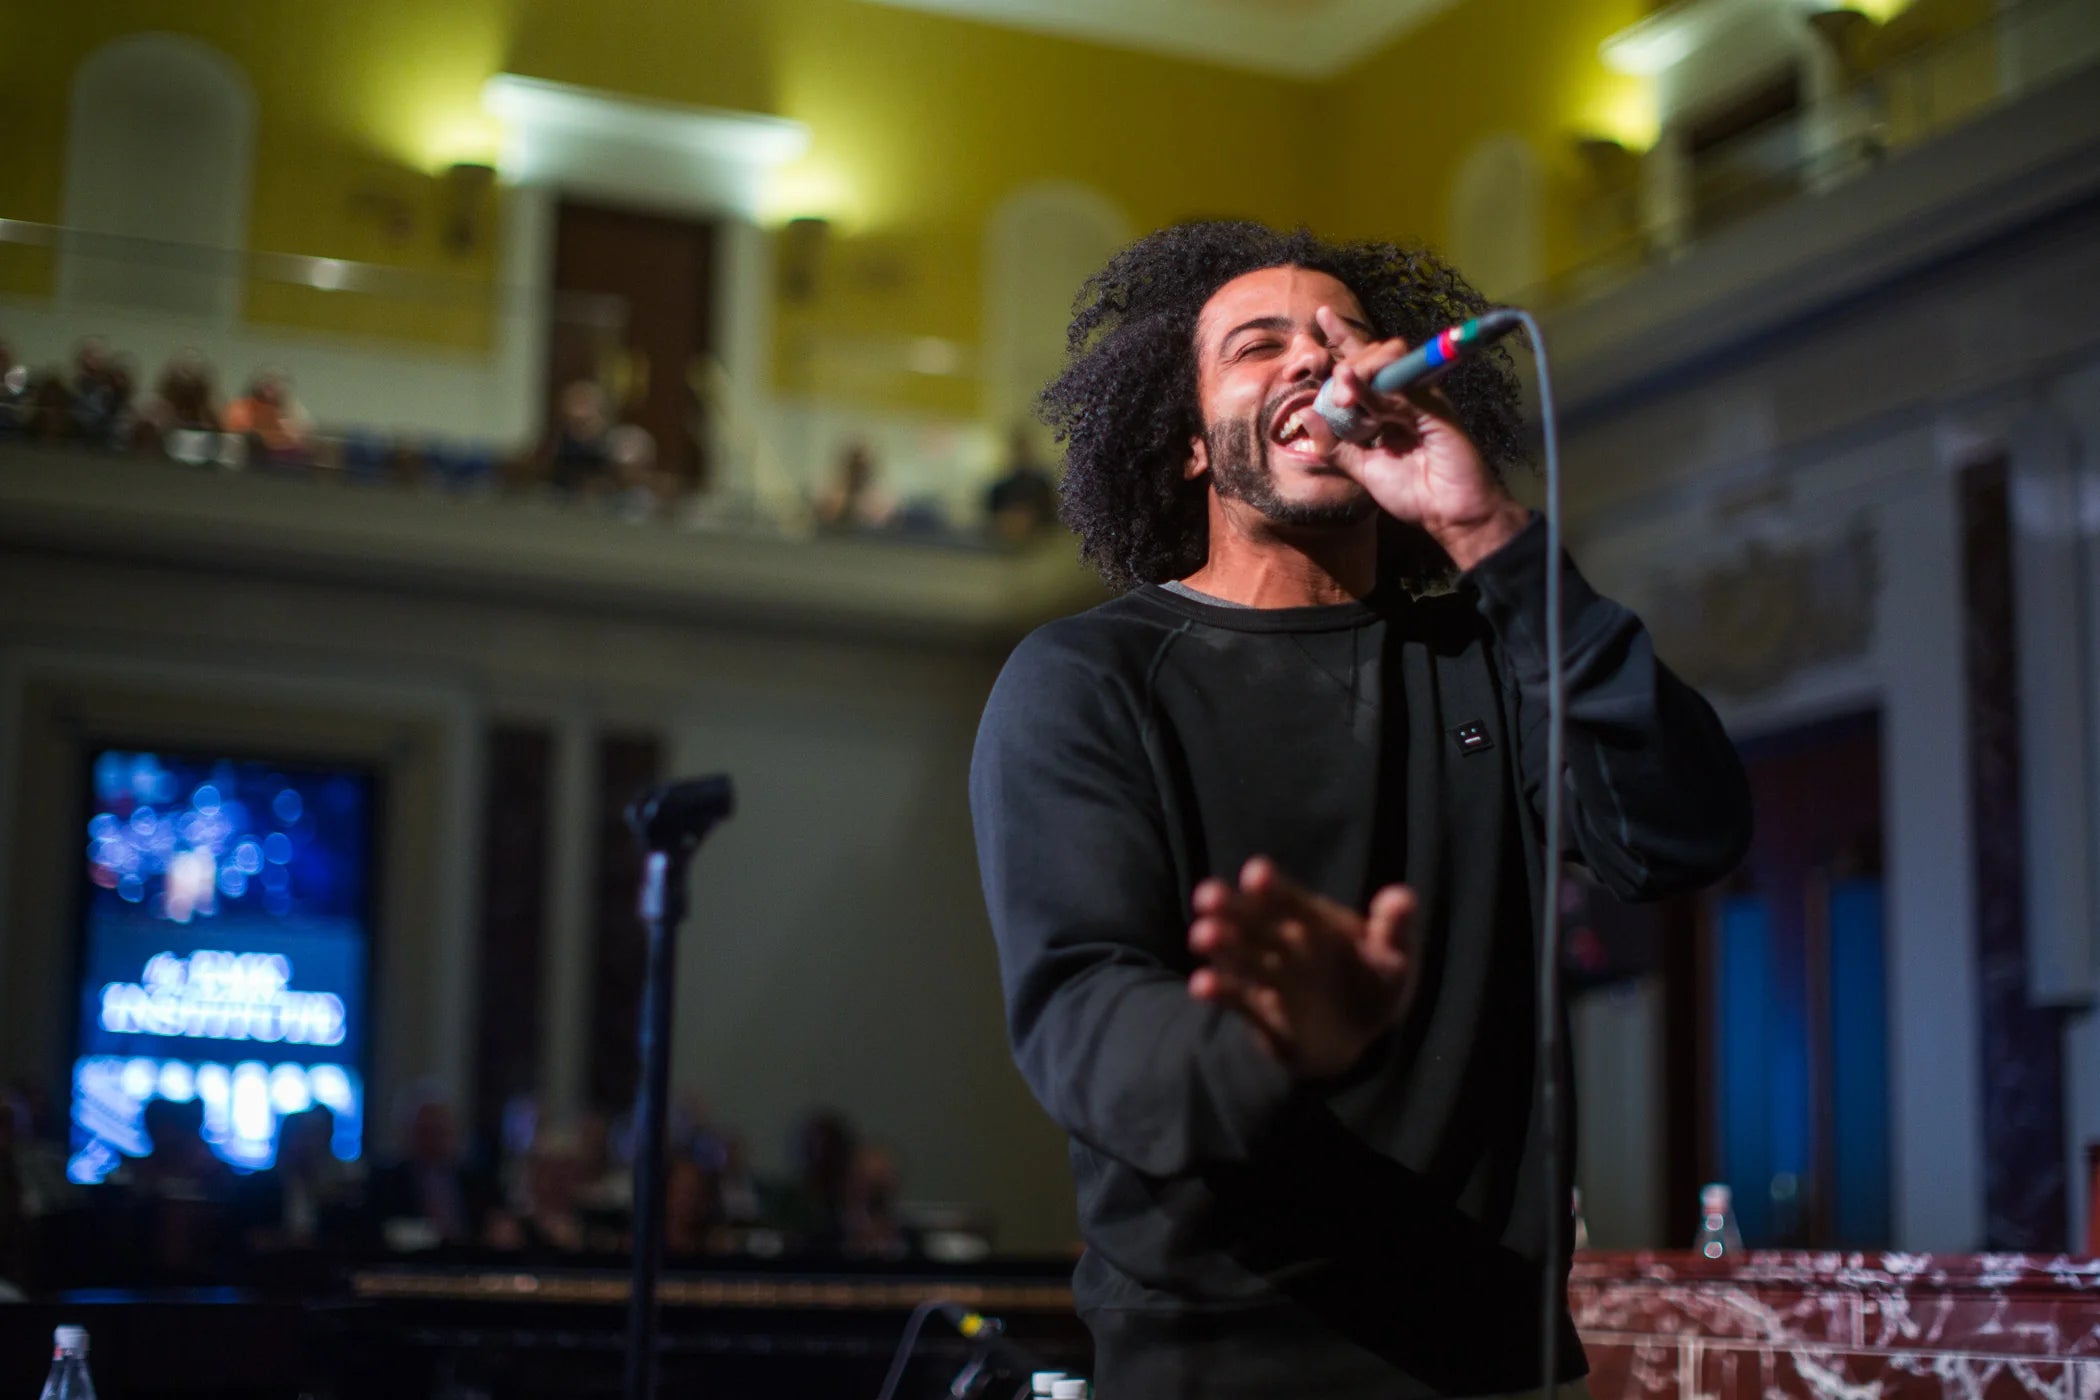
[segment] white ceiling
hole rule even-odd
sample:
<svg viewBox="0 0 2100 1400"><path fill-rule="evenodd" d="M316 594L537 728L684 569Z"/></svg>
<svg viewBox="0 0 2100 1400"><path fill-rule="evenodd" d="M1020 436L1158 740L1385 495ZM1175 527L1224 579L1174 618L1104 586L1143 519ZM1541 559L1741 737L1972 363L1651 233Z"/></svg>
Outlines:
<svg viewBox="0 0 2100 1400"><path fill-rule="evenodd" d="M881 4L960 17L995 25L1230 66L1272 75L1307 79L1328 77L1354 64L1458 0L871 0Z"/></svg>

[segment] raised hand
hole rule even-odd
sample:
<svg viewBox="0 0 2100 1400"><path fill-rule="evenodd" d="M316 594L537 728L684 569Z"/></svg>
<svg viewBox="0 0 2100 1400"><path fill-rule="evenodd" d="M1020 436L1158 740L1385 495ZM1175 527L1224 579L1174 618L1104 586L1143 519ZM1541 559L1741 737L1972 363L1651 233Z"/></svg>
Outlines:
<svg viewBox="0 0 2100 1400"><path fill-rule="evenodd" d="M1409 944L1416 899L1403 884L1379 890L1365 914L1297 886L1267 858L1255 857L1242 868L1237 887L1218 879L1205 880L1193 893L1189 947L1208 962L1192 974L1188 989L1195 998L1232 1007L1248 1017L1273 1053L1302 1078L1322 1078L1346 1072L1401 1015L1413 980Z"/></svg>

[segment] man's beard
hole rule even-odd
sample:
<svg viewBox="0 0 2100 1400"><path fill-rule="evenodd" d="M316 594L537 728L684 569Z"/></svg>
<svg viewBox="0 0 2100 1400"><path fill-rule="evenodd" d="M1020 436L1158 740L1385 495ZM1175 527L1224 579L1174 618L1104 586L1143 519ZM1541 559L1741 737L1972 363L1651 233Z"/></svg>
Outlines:
<svg viewBox="0 0 2100 1400"><path fill-rule="evenodd" d="M1300 502L1287 499L1279 490L1268 457L1268 443L1252 421L1235 419L1206 426L1204 435L1214 487L1220 497L1240 500L1275 525L1311 528L1333 528L1357 525L1377 512L1377 506L1367 493L1360 491L1346 500L1321 502ZM1273 416L1273 406L1265 406L1260 421L1267 421Z"/></svg>

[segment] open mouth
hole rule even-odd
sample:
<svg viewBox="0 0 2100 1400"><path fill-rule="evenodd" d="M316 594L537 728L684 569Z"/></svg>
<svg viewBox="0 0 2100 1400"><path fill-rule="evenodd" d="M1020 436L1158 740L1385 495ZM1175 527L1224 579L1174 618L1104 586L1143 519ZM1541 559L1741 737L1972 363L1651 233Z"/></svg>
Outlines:
<svg viewBox="0 0 2100 1400"><path fill-rule="evenodd" d="M1313 408L1316 391L1306 390L1289 398L1279 406L1273 418L1269 436L1270 445L1288 455L1309 462L1324 462L1339 441L1333 431Z"/></svg>

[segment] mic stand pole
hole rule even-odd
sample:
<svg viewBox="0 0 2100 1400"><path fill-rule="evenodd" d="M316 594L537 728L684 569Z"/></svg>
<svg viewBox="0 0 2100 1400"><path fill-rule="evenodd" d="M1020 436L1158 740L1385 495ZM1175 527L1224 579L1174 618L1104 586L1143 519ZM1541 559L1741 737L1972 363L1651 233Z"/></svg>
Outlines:
<svg viewBox="0 0 2100 1400"><path fill-rule="evenodd" d="M634 1164L634 1256L624 1394L627 1400L653 1400L659 1373L657 1287L663 1252L663 1185L676 937L687 910L686 889L689 861L710 829L733 811L733 791L725 775L655 788L636 800L625 815L647 853L638 906L648 945L639 1041L641 1077L636 1110L636 1154Z"/></svg>

